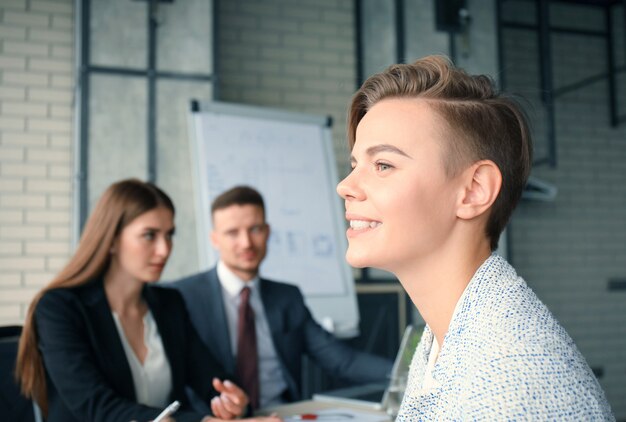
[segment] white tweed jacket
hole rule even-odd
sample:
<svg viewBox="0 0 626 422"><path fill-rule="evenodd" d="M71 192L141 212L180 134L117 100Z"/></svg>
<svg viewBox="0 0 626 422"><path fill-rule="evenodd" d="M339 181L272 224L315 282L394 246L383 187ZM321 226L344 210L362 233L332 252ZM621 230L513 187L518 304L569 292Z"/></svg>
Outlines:
<svg viewBox="0 0 626 422"><path fill-rule="evenodd" d="M432 373L435 383L428 391L422 391L422 384L433 339L432 331L426 327L412 361L407 388L396 421L463 421L467 420L592 421L614 420L610 407L598 382L572 340L550 312L509 264L500 256L493 254L482 265L471 280L451 322Z"/></svg>

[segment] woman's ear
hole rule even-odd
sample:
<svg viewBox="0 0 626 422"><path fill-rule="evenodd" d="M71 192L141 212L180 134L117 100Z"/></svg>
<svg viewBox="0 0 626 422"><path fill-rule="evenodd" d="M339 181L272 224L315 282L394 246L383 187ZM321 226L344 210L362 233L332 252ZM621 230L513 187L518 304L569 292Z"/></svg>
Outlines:
<svg viewBox="0 0 626 422"><path fill-rule="evenodd" d="M461 203L457 210L457 217L468 220L487 213L495 201L500 191L502 183L502 175L497 165L492 160L482 160L475 163L464 171L463 177L465 181L461 199Z"/></svg>

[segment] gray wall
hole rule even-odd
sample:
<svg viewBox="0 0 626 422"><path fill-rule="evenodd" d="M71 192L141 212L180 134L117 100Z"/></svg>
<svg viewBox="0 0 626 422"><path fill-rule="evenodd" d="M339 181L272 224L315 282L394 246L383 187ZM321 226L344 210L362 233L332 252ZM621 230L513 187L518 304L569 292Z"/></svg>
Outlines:
<svg viewBox="0 0 626 422"><path fill-rule="evenodd" d="M345 173L347 166L347 149L345 139L346 106L355 88L355 23L352 0L268 0L261 2L254 0L217 1L219 12L219 21L217 69L220 75L219 100L289 109L304 112L333 116L333 135L336 155L341 162L340 169Z"/></svg>
<svg viewBox="0 0 626 422"><path fill-rule="evenodd" d="M519 272L566 328L591 366L604 369L601 381L618 420L626 417L626 291L610 292L607 288L609 278L626 278L626 122L616 128L610 127L607 78L558 97L556 101L557 167L535 166L533 174L557 186L559 191L555 202L545 203L524 201L516 212L510 230L513 263ZM506 78L510 89L521 93L530 100L539 156L546 153L545 114L540 100L538 57L536 34L523 30L508 30L504 33ZM551 38L555 84L556 88L605 72L606 55L603 41L586 35L553 34ZM603 13L595 8L559 4L551 7L551 17L555 25L568 26L583 25L585 29L604 30ZM527 2L510 2L504 13L509 20L532 22L534 13ZM617 52L618 65L624 66L624 35L623 8L615 8ZM626 115L626 77L622 71L618 93L622 115Z"/></svg>
<svg viewBox="0 0 626 422"><path fill-rule="evenodd" d="M148 107L149 89L147 76L91 73L89 97L88 173L89 199L92 206L109 184L122 178L137 177L144 180L148 179ZM155 87L156 181L172 198L176 206L176 245L163 275L163 280L169 280L198 271L197 239L191 170L190 137L188 130L188 118L191 99L211 99L213 90L212 81L158 78ZM156 32L156 71L175 72L179 77L191 74L208 75L213 74L212 33L212 2L205 0L186 0L159 4L156 14L158 21ZM91 65L103 66L144 71L148 68L147 2L130 2L126 0L91 0L90 45Z"/></svg>

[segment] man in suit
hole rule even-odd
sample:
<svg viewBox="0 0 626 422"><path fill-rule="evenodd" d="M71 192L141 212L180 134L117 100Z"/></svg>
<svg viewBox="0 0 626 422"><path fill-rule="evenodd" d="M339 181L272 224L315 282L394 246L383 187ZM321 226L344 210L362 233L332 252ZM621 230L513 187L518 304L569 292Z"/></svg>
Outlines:
<svg viewBox="0 0 626 422"><path fill-rule="evenodd" d="M340 342L315 322L305 304L300 290L295 286L259 277L259 267L266 255L270 226L266 223L263 197L255 190L245 186L238 186L223 193L214 200L211 211L213 226L211 240L220 255L220 261L210 270L172 283L183 295L192 321L203 340L227 371L238 373L241 387L249 394L252 406L261 408L301 399L301 357L305 353L322 368L335 376L358 383L384 381L390 373L392 364L389 360L354 350ZM250 314L253 314L252 330L244 334L244 325Z"/></svg>

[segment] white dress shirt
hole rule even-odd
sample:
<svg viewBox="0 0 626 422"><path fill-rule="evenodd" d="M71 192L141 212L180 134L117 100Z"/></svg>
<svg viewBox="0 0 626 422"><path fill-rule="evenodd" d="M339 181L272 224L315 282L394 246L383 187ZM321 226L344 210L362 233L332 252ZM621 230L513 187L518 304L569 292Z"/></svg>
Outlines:
<svg viewBox="0 0 626 422"><path fill-rule="evenodd" d="M243 281L232 272L221 260L217 266L217 274L222 287L223 299L233 355L237 356L237 333L238 311L240 300L240 292L245 286L250 287L250 295L249 302L254 312L259 364L260 403L261 408L277 405L284 402L282 395L287 388L286 383L272 338L270 328L265 313L259 290L259 278L257 277L247 282Z"/></svg>
<svg viewBox="0 0 626 422"><path fill-rule="evenodd" d="M156 323L149 309L143 318L144 332L144 343L148 351L142 366L127 339L118 316L115 312L112 312L117 329L122 342L125 354L130 367L135 389L136 399L138 403L154 407L163 407L167 405L172 386L171 370Z"/></svg>

